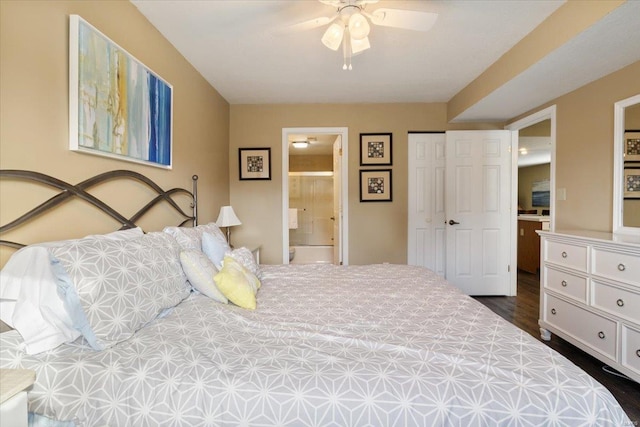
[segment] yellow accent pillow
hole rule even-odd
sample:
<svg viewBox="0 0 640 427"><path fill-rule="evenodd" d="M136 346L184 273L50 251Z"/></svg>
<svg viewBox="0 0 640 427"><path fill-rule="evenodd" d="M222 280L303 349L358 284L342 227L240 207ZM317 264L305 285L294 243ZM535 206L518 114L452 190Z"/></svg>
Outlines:
<svg viewBox="0 0 640 427"><path fill-rule="evenodd" d="M222 269L214 276L214 280L219 290L233 303L243 308L252 309L256 309L256 300L255 296L260 285L260 282L255 275L230 256L225 256L223 262Z"/></svg>

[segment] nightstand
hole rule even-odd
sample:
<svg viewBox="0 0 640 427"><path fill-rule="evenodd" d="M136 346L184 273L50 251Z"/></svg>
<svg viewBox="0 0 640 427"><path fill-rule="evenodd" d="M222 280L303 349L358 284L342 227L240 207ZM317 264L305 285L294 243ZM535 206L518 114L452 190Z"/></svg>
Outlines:
<svg viewBox="0 0 640 427"><path fill-rule="evenodd" d="M35 372L31 370L17 369L0 369L0 425L3 427L27 427L28 421L27 389L31 387L35 380Z"/></svg>

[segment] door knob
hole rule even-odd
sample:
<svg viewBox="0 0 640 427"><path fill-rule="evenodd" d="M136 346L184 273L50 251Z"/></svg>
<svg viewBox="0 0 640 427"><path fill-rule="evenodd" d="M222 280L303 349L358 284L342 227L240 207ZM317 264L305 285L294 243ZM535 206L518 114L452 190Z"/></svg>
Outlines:
<svg viewBox="0 0 640 427"><path fill-rule="evenodd" d="M449 225L453 225L460 224L460 223L453 220L449 220Z"/></svg>

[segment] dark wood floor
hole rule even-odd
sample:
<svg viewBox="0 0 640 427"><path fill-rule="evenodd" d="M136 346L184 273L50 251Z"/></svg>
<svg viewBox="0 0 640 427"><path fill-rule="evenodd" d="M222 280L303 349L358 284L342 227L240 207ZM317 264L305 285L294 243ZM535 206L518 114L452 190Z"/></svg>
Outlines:
<svg viewBox="0 0 640 427"><path fill-rule="evenodd" d="M551 341L547 342L541 340L538 326L539 308L539 275L518 271L518 291L516 297L476 297L477 300L505 319L519 327L547 345L559 352L588 373L603 385L608 388L618 401L635 425L640 425L640 384L630 380L605 372L603 363L553 334Z"/></svg>

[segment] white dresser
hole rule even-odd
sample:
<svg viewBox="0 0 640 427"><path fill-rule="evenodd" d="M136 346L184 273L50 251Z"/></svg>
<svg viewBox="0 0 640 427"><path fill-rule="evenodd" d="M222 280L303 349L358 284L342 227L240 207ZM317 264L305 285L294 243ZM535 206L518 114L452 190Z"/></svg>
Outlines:
<svg viewBox="0 0 640 427"><path fill-rule="evenodd" d="M633 236L620 236L607 233L582 231L539 232L541 239L541 272L540 317L539 322L542 339L549 340L552 332L640 383L640 238Z"/></svg>

